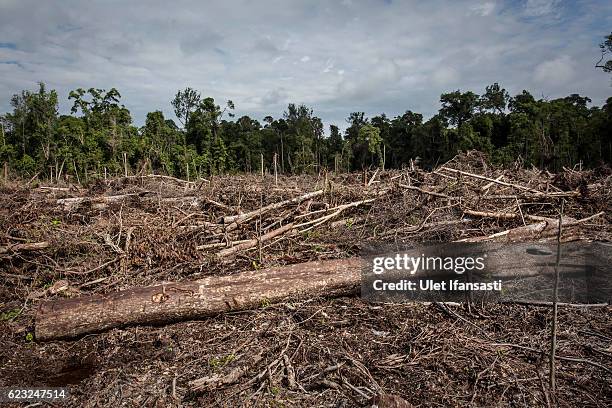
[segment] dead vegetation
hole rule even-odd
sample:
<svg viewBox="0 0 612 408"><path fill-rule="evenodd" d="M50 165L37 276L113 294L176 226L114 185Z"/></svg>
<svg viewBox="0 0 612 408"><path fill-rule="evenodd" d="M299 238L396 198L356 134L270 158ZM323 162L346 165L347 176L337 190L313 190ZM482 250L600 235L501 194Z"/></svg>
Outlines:
<svg viewBox="0 0 612 408"><path fill-rule="evenodd" d="M263 302L258 310L229 313L202 321L179 323L162 327L135 327L82 337L73 341L36 342L32 337L36 307L43 301L111 292L166 282L194 280L316 260L347 258L380 248L410 243L487 240L555 240L560 200L564 200L562 241L589 240L611 241L612 173L608 167L579 172L569 169L556 175L536 170L494 168L478 152L459 156L430 172L418 169L352 174L266 178L254 175L225 176L191 182L165 177L132 177L99 181L85 189L75 186L2 186L0 210L0 310L2 314L0 341L0 385L72 384L71 406L204 406L361 406L379 394L398 394L415 406L515 405L606 406L612 402L612 322L609 308L560 308L557 345L557 394L549 395L546 384L547 348L551 314L546 306L496 305L487 308L412 304L367 304L352 296L338 299L313 298L270 304Z"/></svg>

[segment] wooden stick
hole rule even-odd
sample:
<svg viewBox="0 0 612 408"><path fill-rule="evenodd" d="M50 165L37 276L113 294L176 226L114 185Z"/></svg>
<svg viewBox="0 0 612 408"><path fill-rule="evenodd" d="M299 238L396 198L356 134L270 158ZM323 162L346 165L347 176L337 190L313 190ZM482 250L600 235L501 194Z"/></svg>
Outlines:
<svg viewBox="0 0 612 408"><path fill-rule="evenodd" d="M304 232L313 228L333 218L338 215L346 209L354 207L373 202L377 198L371 198L373 199L368 199L350 203L339 206L325 211L335 210L332 214L326 215L322 217L296 225L296 228L298 228L306 226L311 225L310 227L300 232Z"/></svg>
<svg viewBox="0 0 612 408"><path fill-rule="evenodd" d="M228 243L226 242L221 242L206 244L196 246L197 251L198 250L202 250L219 248L232 247L245 243L252 241L250 240L239 240L241 241L236 241Z"/></svg>
<svg viewBox="0 0 612 408"><path fill-rule="evenodd" d="M141 195L146 192L140 192L138 193L133 193L110 196L88 197L75 197L59 199L55 200L57 205L62 205L66 208L70 207L77 204L88 203L100 204L105 205L112 202L120 201L127 198Z"/></svg>
<svg viewBox="0 0 612 408"><path fill-rule="evenodd" d="M274 163L274 169L275 181L275 185L278 185L278 179L277 162L277 153L274 153L273 159Z"/></svg>
<svg viewBox="0 0 612 408"><path fill-rule="evenodd" d="M513 219L518 217L520 215L513 213L488 212L465 209L463 211L464 215L468 215L480 217L486 217L506 219Z"/></svg>
<svg viewBox="0 0 612 408"><path fill-rule="evenodd" d="M75 160L73 160L73 166L75 174L77 181L78 184L81 185L79 176L78 171Z"/></svg>
<svg viewBox="0 0 612 408"><path fill-rule="evenodd" d="M490 212L478 211L467 209L463 209L464 214L481 217L486 217L508 219L512 219L520 217L534 221L546 221L555 222L555 220L551 218L539 216L531 215L527 214L522 216L522 214L512 213ZM571 220L567 217L567 221L577 221L572 218Z"/></svg>
<svg viewBox="0 0 612 408"><path fill-rule="evenodd" d="M301 202L303 201L323 194L323 190L318 190L313 192L291 199L275 203L269 205L253 211L237 215L223 217L223 223L227 224L240 223L249 220L265 213L272 210L284 207L285 206Z"/></svg>
<svg viewBox="0 0 612 408"><path fill-rule="evenodd" d="M513 187L522 190L527 191L538 194L545 194L538 190L516 184L504 182L503 181L494 179L484 176L463 171L446 167L442 167L438 170L443 170L479 179L488 181L497 184L509 187Z"/></svg>
<svg viewBox="0 0 612 408"><path fill-rule="evenodd" d="M413 225L396 228L384 232L379 236L383 237L399 233L414 233L426 228L433 228L441 226L453 225L471 222L468 220L461 219L457 220L446 220L428 223L426 222L419 225Z"/></svg>
<svg viewBox="0 0 612 408"><path fill-rule="evenodd" d="M256 247L261 243L268 241L276 237L294 229L294 223L290 223L286 225L274 230L267 233L258 238L254 239L248 240L232 247L222 250L217 253L217 257L222 258L230 257L234 255L238 252Z"/></svg>
<svg viewBox="0 0 612 408"><path fill-rule="evenodd" d="M400 183L399 186L403 188L417 191L422 193L425 194L434 196L449 199L459 199L456 197L451 197L445 194L432 191L425 190L418 187L404 184Z"/></svg>
<svg viewBox="0 0 612 408"><path fill-rule="evenodd" d="M378 174L379 170L379 168L378 167L375 171L375 172L368 182L367 185L368 187L372 185L375 179Z"/></svg>
<svg viewBox="0 0 612 408"><path fill-rule="evenodd" d="M484 193L486 191L498 181L502 181L501 180L504 176L505 175L501 175L494 180L496 181L493 181L487 184L481 188L481 192L483 192Z"/></svg>
<svg viewBox="0 0 612 408"><path fill-rule="evenodd" d="M128 177L127 158L127 156L126 152L123 152L124 171L125 178L126 177Z"/></svg>
<svg viewBox="0 0 612 408"><path fill-rule="evenodd" d="M190 381L188 384L191 390L197 393L209 390L214 390L226 385L232 384L236 382L247 373L250 367L255 365L261 361L263 357L261 353L257 353L249 365L239 366L234 368L224 375L217 373Z"/></svg>

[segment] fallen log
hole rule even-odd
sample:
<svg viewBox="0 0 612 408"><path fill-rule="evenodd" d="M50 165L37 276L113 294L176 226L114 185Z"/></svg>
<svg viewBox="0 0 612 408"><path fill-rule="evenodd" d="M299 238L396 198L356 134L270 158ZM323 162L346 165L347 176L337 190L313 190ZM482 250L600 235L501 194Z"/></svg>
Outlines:
<svg viewBox="0 0 612 408"><path fill-rule="evenodd" d="M64 209L69 209L73 206L83 204L91 204L93 208L101 209L105 207L110 203L121 201L129 198L134 197L141 196L150 192L140 192L138 193L133 193L110 196L88 197L74 197L58 199L56 200L56 204L64 207Z"/></svg>
<svg viewBox="0 0 612 408"><path fill-rule="evenodd" d="M315 296L334 296L358 292L362 284L368 285L368 280L362 282L363 272L371 265L367 258L358 258L318 261L222 276L213 276L195 281L134 288L105 295L96 295L44 302L39 305L35 319L35 335L38 340L69 338L119 327L142 324L160 324L212 316L231 311L255 309L264 305L290 300L309 298ZM424 256L465 256L469 254L486 254L486 280L507 279L514 280L554 274L556 252L547 247L526 243L512 245L484 242L473 246L463 246L450 243L428 247L411 249L405 252L409 256L417 258ZM563 260L559 272L564 276L584 276L586 265L610 265L607 247L596 249L574 244L563 246ZM449 278L449 270L419 270L418 278ZM400 270L384 272L388 279L395 277L402 279L406 278L406 273Z"/></svg>
<svg viewBox="0 0 612 408"><path fill-rule="evenodd" d="M181 283L171 283L148 287L140 287L104 295L98 295L45 302L38 307L36 315L35 335L38 340L47 340L59 338L69 338L118 327L139 324L159 324L216 315L228 311L251 309L290 298L306 298L314 296L339 294L356 292L360 284L363 261L360 257L341 260L320 261L248 272L227 276L205 278L201 280Z"/></svg>
<svg viewBox="0 0 612 408"><path fill-rule="evenodd" d="M25 251L35 251L47 248L50 246L49 242L43 241L44 242L30 243L23 243L11 245L4 247L5 246L0 247L0 255L2 255L11 252L15 253Z"/></svg>
<svg viewBox="0 0 612 408"><path fill-rule="evenodd" d="M467 209L463 210L464 215L469 215L478 217L506 219L513 219L518 218L522 216L524 219L528 219L532 221L544 221L554 222L558 221L549 217L536 216L527 214L522 215L519 213L488 212L484 211L478 211ZM567 221L572 222L577 221L574 219L569 219L569 217Z"/></svg>
<svg viewBox="0 0 612 408"><path fill-rule="evenodd" d="M543 220L535 223L507 230L487 236L483 236L467 238L455 241L456 242L517 242L533 240L551 239L554 238L559 226L559 221L554 219L547 219L542 216ZM568 227L575 226L603 215L606 212L600 212L591 216L578 220L566 216L562 221L563 228ZM535 219L541 217L533 217Z"/></svg>

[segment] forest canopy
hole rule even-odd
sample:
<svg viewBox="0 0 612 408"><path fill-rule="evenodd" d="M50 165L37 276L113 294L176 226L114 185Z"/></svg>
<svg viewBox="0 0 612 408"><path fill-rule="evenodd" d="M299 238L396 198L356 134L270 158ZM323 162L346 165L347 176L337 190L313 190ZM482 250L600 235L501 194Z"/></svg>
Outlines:
<svg viewBox="0 0 612 408"><path fill-rule="evenodd" d="M315 173L325 168L334 171L352 171L370 167L400 168L415 160L427 167L443 162L461 151L476 149L487 153L495 163L506 164L516 161L554 171L577 165L589 167L612 162L612 97L602 107L590 106L590 98L576 94L554 100L536 99L527 89L512 97L498 82L487 86L480 95L472 91L455 90L441 95L439 112L427 120L419 113L408 110L402 115L391 118L383 114L367 118L363 111L348 114L346 131L330 124L327 136L322 121L310 106L291 104L276 118L267 115L262 121L246 116L235 118L232 100L221 104L191 88L178 91L171 103L179 123L166 119L160 110L147 113L144 127L135 127L130 111L122 104L121 93L116 89L79 88L69 93L72 108L70 115L59 115L57 92L40 82L37 89L23 91L11 98L12 111L1 116L0 163L4 163L5 172L25 177L74 177L80 181L110 173L149 171L190 179L216 174L238 172L260 172L262 164L269 171L276 161L279 173Z"/></svg>

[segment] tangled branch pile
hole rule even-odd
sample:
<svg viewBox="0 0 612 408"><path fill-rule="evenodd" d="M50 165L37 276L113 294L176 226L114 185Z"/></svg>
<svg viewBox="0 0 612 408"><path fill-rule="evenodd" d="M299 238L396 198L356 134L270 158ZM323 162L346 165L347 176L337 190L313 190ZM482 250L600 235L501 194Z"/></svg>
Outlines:
<svg viewBox="0 0 612 408"><path fill-rule="evenodd" d="M365 182L362 174L349 174L327 177L282 177L277 186L272 179L262 180L255 176L226 176L196 183L158 176L124 178L98 182L87 190L71 187L3 188L0 252L3 261L5 277L19 283L34 281L5 295L10 298L43 297L59 290L44 286L64 280L71 293L111 290L163 281L172 281L212 274L228 274L247 269L296 263L318 259L341 258L357 254L365 247L381 242L416 242L478 239L523 226L558 219L559 200L565 199L564 240L587 239L609 239L612 231L609 220L612 186L611 169L603 168L583 172L569 171L555 175L536 170L506 170L491 168L480 154L472 153L454 159L430 173L417 169L400 172L376 173ZM543 231L535 230L513 239L540 239L547 236Z"/></svg>

